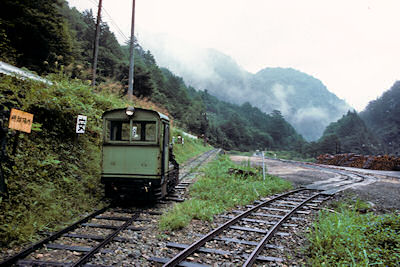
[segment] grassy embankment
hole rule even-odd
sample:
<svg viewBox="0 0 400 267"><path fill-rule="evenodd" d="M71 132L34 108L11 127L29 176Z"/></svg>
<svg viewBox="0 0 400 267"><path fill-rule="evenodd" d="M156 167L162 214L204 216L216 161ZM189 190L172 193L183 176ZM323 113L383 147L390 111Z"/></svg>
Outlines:
<svg viewBox="0 0 400 267"><path fill-rule="evenodd" d="M308 235L310 245L306 252L310 258L309 261L310 266L399 266L400 260L400 214L393 214L377 215L371 212L365 213L368 209L368 205L360 201L345 201L336 205L335 211L321 211L318 219L314 224L312 230Z"/></svg>
<svg viewBox="0 0 400 267"><path fill-rule="evenodd" d="M179 136L183 136L184 138L184 144L181 144L175 143L173 148L173 152L177 161L179 164L183 163L189 159L192 158L201 153L211 150L213 147L209 145L204 146L203 140L201 139L194 139L183 135L182 131L176 128L175 127L172 131L172 135L176 137Z"/></svg>
<svg viewBox="0 0 400 267"><path fill-rule="evenodd" d="M190 199L182 203L176 204L167 214L163 215L160 221L160 230L173 230L182 228L189 224L192 219L196 219L212 221L214 215L221 213L238 205L246 205L261 197L290 189L292 184L274 176L267 175L266 180L263 182L262 170L250 167L249 164L238 166L231 161L228 156L219 156L218 159L208 164L202 171L205 175L190 187ZM228 172L229 168L238 168L244 170L251 170L257 174L254 176L244 177L240 175L230 175Z"/></svg>
<svg viewBox="0 0 400 267"><path fill-rule="evenodd" d="M93 90L88 84L78 80L69 80L61 76L55 75L49 78L54 82L52 86L33 81L24 81L6 76L0 76L0 104L8 111L11 107L35 114L33 128L31 133L10 134L7 146L7 161L2 163L7 181L9 198L0 197L0 247L9 247L16 244L31 242L39 238L37 233L41 231L53 231L77 219L82 213L89 212L97 206L106 205L102 200L103 194L103 189L100 183L100 158L102 134L102 125L101 116L105 110L133 105L139 107L157 110L168 115L167 111L150 102L134 98L132 103L111 92L109 88ZM179 162L181 162L197 153L201 153L199 144L191 145L191 140L186 140L185 145L180 148L176 147ZM88 116L88 121L85 134L76 137L75 130L76 117L79 113Z"/></svg>

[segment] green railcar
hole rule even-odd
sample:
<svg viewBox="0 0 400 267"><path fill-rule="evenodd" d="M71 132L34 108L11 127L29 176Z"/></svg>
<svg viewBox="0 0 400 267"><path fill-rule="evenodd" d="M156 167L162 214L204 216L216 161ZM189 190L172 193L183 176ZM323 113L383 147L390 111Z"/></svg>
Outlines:
<svg viewBox="0 0 400 267"><path fill-rule="evenodd" d="M178 182L179 172L179 166L174 159L170 142L170 122L167 116L156 111L130 107L122 109L117 109L106 111L103 115L103 121L104 137L102 149L102 168L101 181L105 186L106 197L122 199L136 199L146 197L150 197L161 198L171 191Z"/></svg>

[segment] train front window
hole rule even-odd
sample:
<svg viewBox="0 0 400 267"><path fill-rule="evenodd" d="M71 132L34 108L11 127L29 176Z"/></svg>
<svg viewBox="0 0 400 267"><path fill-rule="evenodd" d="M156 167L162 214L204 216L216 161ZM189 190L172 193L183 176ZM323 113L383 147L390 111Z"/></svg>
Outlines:
<svg viewBox="0 0 400 267"><path fill-rule="evenodd" d="M134 142L132 143L139 142L155 142L157 139L157 133L156 122L154 121L107 121L106 125L107 129L106 134L106 140L113 141L119 141Z"/></svg>
<svg viewBox="0 0 400 267"><path fill-rule="evenodd" d="M130 122L116 121L109 121L107 124L108 131L107 132L108 136L107 136L110 141L129 141L130 135Z"/></svg>
<svg viewBox="0 0 400 267"><path fill-rule="evenodd" d="M145 128L145 140L148 141L156 141L156 123L154 122L147 122Z"/></svg>
<svg viewBox="0 0 400 267"><path fill-rule="evenodd" d="M135 122L133 122L132 125L132 140L136 141L140 141L142 140L141 136L142 138L142 127L141 123Z"/></svg>

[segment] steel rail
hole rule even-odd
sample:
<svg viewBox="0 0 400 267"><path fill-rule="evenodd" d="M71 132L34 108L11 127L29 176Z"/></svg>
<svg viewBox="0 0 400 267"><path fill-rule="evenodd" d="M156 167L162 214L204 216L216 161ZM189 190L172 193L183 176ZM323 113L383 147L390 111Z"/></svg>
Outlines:
<svg viewBox="0 0 400 267"><path fill-rule="evenodd" d="M108 236L99 244L86 254L78 261L74 263L71 267L76 267L81 266L87 262L96 253L102 248L106 245L113 240L113 238L117 236L121 231L125 229L132 224L132 222L136 220L140 215L140 211L138 211L127 221L112 233Z"/></svg>
<svg viewBox="0 0 400 267"><path fill-rule="evenodd" d="M177 265L187 257L193 253L207 242L211 240L216 236L235 223L244 217L248 216L249 214L270 203L280 199L286 196L302 191L307 189L302 188L296 190L285 193L259 204L252 208L244 212L228 221L224 224L205 235L205 236L192 244L176 255L166 263L162 267L172 267Z"/></svg>
<svg viewBox="0 0 400 267"><path fill-rule="evenodd" d="M322 195L322 193L318 193L314 195L305 200L296 207L294 208L277 222L268 232L264 237L259 243L257 247L256 247L243 265L243 267L245 267L252 266L256 260L258 255L263 249L267 241L269 241L280 226L294 213L303 206L315 198L321 195Z"/></svg>
<svg viewBox="0 0 400 267"><path fill-rule="evenodd" d="M20 259L24 258L31 253L36 250L40 248L44 245L50 242L55 240L64 234L73 230L79 226L79 225L84 223L91 219L92 218L104 212L108 209L110 208L110 205L99 210L94 212L86 217L63 229L38 242L32 245L15 255L10 257L2 262L0 262L0 266L10 266Z"/></svg>
<svg viewBox="0 0 400 267"><path fill-rule="evenodd" d="M186 164L185 167L191 164L197 160L198 160L203 156L205 156L205 159L203 159L195 166L191 169L196 168L206 161L212 154L219 150L220 149L214 149L206 152L193 159ZM180 176L179 182L182 182L185 177L192 173L192 171L187 171L181 178Z"/></svg>

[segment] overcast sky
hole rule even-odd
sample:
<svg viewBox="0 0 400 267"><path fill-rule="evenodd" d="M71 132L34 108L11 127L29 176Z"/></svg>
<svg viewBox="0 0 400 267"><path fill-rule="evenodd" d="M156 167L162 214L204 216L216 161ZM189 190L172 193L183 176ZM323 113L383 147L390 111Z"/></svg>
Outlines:
<svg viewBox="0 0 400 267"><path fill-rule="evenodd" d="M292 67L320 79L330 91L346 101L360 112L370 101L375 99L392 86L395 81L400 78L400 43L399 24L400 0L212 0L136 0L135 33L140 43L141 32L164 33L204 48L214 48L232 57L246 70L254 73L266 67ZM103 0L103 19L107 21L121 43L129 37L132 6L132 0ZM81 11L92 8L96 14L98 0L68 0L70 6L75 6ZM122 31L123 35L116 29L115 24Z"/></svg>

